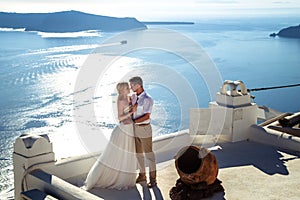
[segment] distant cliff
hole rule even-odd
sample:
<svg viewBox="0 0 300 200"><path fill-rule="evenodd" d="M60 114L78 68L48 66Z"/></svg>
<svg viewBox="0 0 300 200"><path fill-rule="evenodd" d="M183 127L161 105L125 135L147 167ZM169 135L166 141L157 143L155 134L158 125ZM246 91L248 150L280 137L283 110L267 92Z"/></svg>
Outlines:
<svg viewBox="0 0 300 200"><path fill-rule="evenodd" d="M277 36L283 37L294 38L300 38L300 25L296 26L289 26L291 27L281 29L277 34L275 33L270 34L270 36L274 37Z"/></svg>
<svg viewBox="0 0 300 200"><path fill-rule="evenodd" d="M139 28L146 28L146 25L138 21L134 18L119 18L96 15L75 11L62 11L64 12L44 13L14 13L0 12L0 28L25 28L26 31L56 32L74 32L88 30L100 30L105 32L122 31Z"/></svg>
<svg viewBox="0 0 300 200"><path fill-rule="evenodd" d="M174 21L176 22L172 21L174 22L162 21L149 21L147 22L143 21L144 24L149 25L194 25L194 22L178 22Z"/></svg>

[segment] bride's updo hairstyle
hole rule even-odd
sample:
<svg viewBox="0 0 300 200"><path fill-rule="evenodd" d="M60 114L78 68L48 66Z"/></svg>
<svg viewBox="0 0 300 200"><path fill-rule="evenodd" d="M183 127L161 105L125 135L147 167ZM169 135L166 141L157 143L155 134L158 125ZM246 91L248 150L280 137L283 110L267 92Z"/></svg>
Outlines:
<svg viewBox="0 0 300 200"><path fill-rule="evenodd" d="M117 84L116 88L118 92L119 95L124 89L125 89L129 88L129 84L126 82L121 82Z"/></svg>

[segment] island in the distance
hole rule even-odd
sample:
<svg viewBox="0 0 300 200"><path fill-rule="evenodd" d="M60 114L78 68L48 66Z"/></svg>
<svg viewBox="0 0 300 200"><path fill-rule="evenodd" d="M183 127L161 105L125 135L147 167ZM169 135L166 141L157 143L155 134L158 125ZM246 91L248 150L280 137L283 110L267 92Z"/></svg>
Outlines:
<svg viewBox="0 0 300 200"><path fill-rule="evenodd" d="M296 38L300 38L300 25L296 26L289 26L291 27L281 29L277 34L275 33L270 34L271 37L279 36L281 37Z"/></svg>
<svg viewBox="0 0 300 200"><path fill-rule="evenodd" d="M0 28L15 28L13 29L25 28L25 31L55 32L63 33L64 32L74 32L90 30L99 30L105 32L109 32L122 31L134 29L146 29L147 27L144 23L140 22L134 18L120 18L97 15L76 11L61 11L63 12L43 13L18 13L0 12Z"/></svg>
<svg viewBox="0 0 300 200"><path fill-rule="evenodd" d="M161 21L151 21L153 22L149 21L143 21L144 24L149 25L193 25L196 23L192 22L178 22L174 21L176 22Z"/></svg>

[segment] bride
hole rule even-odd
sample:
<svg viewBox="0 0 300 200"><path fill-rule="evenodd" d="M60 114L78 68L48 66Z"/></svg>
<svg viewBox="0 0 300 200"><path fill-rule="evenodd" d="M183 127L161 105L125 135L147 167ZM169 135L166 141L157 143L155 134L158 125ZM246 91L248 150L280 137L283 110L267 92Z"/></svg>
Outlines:
<svg viewBox="0 0 300 200"><path fill-rule="evenodd" d="M112 132L111 136L106 148L94 164L90 170L88 174L83 187L81 187L82 189L89 190L95 187L107 188L112 189L124 190L135 186L136 172L136 168L137 164L135 152L135 143L133 131L133 125L132 121L131 116L134 111L134 108L131 108L130 103L129 96L130 90L128 82L119 82L116 87L118 92L117 106L118 114L118 119L120 123Z"/></svg>

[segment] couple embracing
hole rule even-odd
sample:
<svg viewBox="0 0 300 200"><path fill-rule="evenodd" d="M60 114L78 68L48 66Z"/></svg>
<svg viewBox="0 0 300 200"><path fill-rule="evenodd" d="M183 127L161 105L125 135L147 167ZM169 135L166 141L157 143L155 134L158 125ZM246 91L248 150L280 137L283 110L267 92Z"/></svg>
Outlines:
<svg viewBox="0 0 300 200"><path fill-rule="evenodd" d="M149 174L150 182L148 183L148 187L152 187L156 185L156 169L155 156L152 147L152 128L150 124L150 117L153 104L153 99L144 91L143 84L143 80L137 76L131 78L129 81L130 85L126 82L119 82L116 87L118 92L117 107L119 124L112 132L109 143L104 151L91 168L84 183L83 189L89 190L95 187L124 190L135 186L136 183L141 183L147 181L145 166L145 156L149 166ZM137 164L139 169L139 174L136 178L136 168ZM130 98L129 94L131 89L135 93Z"/></svg>

